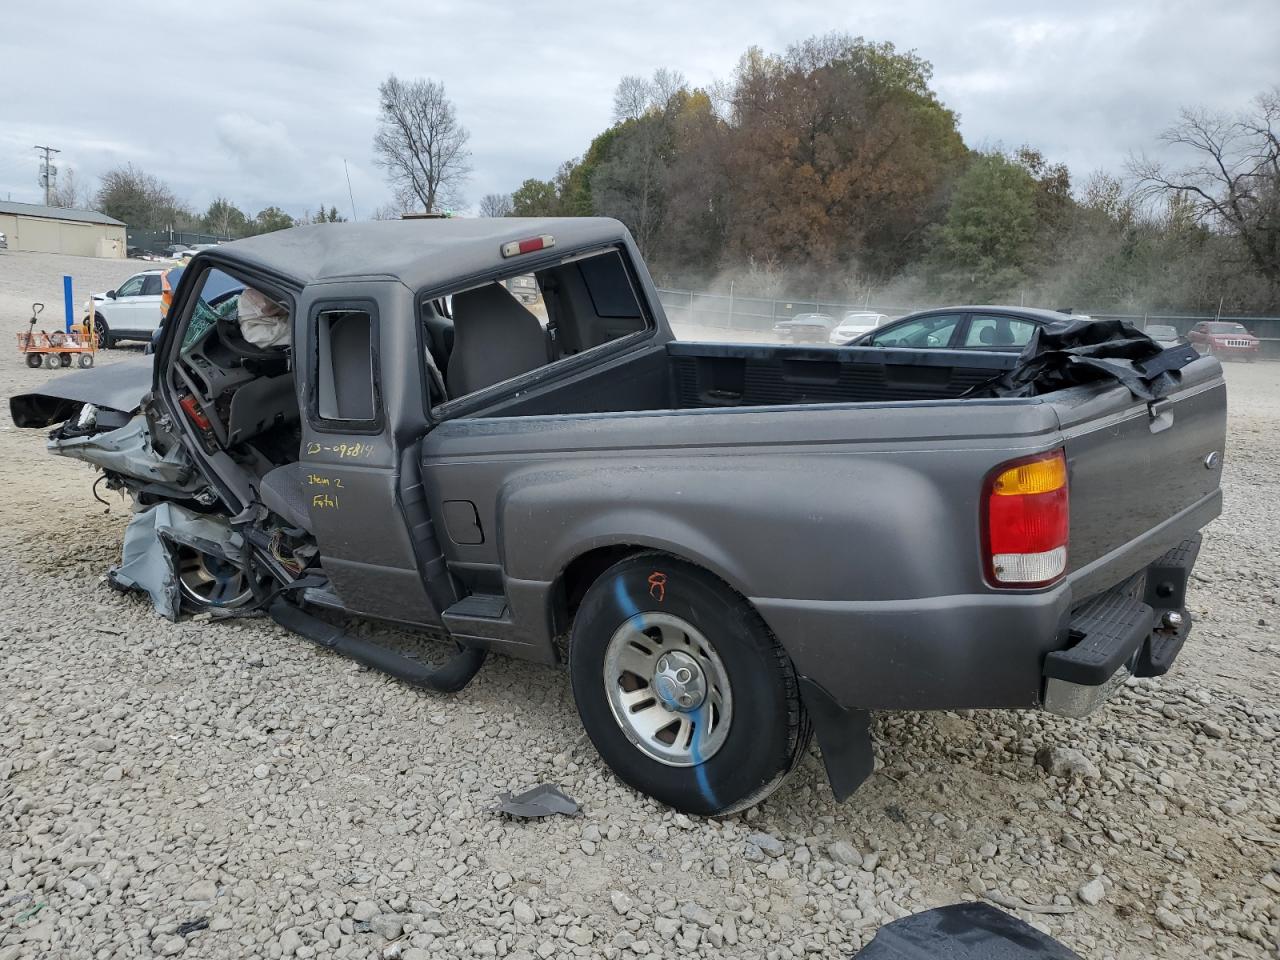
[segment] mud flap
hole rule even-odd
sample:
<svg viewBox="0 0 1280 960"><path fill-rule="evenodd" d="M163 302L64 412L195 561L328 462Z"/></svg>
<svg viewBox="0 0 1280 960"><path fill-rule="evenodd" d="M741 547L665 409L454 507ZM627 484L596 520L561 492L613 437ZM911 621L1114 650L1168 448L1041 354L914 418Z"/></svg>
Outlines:
<svg viewBox="0 0 1280 960"><path fill-rule="evenodd" d="M799 681L802 699L813 723L830 784L837 801L842 802L854 793L874 770L874 756L870 728L870 711L842 708L817 682L802 676Z"/></svg>
<svg viewBox="0 0 1280 960"><path fill-rule="evenodd" d="M956 904L922 912L882 926L872 941L854 956L854 960L1081 960L1080 956L1054 939L1015 917L982 902Z"/></svg>

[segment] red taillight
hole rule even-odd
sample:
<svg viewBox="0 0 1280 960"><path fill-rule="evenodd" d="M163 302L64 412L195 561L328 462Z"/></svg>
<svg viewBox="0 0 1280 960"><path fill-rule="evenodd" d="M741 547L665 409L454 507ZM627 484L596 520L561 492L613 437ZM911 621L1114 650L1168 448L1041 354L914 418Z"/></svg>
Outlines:
<svg viewBox="0 0 1280 960"><path fill-rule="evenodd" d="M988 579L997 586L1040 587L1057 581L1066 571L1069 530L1069 499L1065 455L1061 449L1050 453L1008 462L998 467L988 478L984 494L985 525L984 541Z"/></svg>

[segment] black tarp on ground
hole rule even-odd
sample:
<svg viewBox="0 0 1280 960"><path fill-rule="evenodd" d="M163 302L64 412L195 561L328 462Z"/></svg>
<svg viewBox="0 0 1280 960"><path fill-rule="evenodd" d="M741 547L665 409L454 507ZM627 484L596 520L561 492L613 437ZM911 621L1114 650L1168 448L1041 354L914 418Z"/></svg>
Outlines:
<svg viewBox="0 0 1280 960"><path fill-rule="evenodd" d="M974 902L951 905L912 915L881 927L872 941L855 955L854 960L1082 960L1079 956L1056 940L1040 932L1016 917L983 903Z"/></svg>
<svg viewBox="0 0 1280 960"><path fill-rule="evenodd" d="M1180 380L1179 370L1200 357L1190 344L1165 349L1127 321L1074 318L1039 328L1011 371L971 389L965 396L1014 398L1038 396L1073 386L1109 379L1126 386L1135 397L1148 401L1157 399L1174 389Z"/></svg>

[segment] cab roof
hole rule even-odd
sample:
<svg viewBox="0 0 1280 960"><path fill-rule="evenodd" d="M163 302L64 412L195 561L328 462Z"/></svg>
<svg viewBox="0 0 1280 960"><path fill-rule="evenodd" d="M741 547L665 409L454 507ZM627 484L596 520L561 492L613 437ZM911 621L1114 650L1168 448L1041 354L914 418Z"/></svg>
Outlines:
<svg viewBox="0 0 1280 960"><path fill-rule="evenodd" d="M624 242L631 246L629 233L621 222L608 218L442 218L305 225L223 244L194 256L193 261L238 263L268 271L301 285L327 280L379 277L396 278L415 291L486 272L505 265L518 269L522 260L533 260L536 254L503 258L500 247L505 243L549 234L555 238L554 252L566 254L581 248Z"/></svg>

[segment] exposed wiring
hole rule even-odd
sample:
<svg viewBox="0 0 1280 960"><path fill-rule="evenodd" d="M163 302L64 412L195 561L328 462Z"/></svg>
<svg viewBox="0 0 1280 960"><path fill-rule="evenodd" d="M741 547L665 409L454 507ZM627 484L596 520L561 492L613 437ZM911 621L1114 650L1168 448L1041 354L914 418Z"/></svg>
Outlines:
<svg viewBox="0 0 1280 960"><path fill-rule="evenodd" d="M272 533L268 546L271 556L287 570L296 576L302 573L302 566L294 557L286 557L282 551L283 533L278 529Z"/></svg>
<svg viewBox="0 0 1280 960"><path fill-rule="evenodd" d="M104 513L109 513L111 508L111 504L99 495L97 489L100 484L108 478L105 473L96 479L92 486L91 491L95 499L106 506Z"/></svg>

